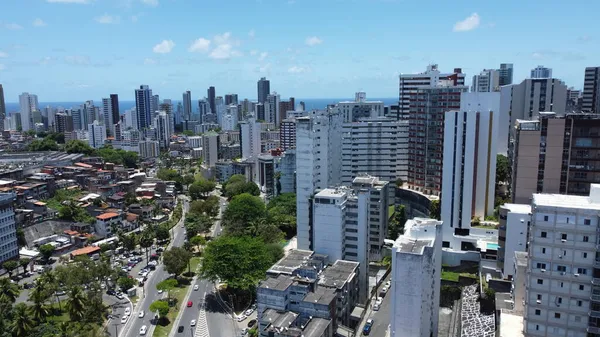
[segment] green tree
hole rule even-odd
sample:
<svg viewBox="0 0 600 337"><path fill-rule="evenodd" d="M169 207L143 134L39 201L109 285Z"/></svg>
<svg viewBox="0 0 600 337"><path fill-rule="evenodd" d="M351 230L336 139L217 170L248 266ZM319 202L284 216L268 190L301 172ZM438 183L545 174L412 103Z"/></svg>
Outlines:
<svg viewBox="0 0 600 337"><path fill-rule="evenodd" d="M496 173L496 182L497 184L501 182L507 182L510 175L510 169L509 162L507 156L506 156L502 154L497 154Z"/></svg>
<svg viewBox="0 0 600 337"><path fill-rule="evenodd" d="M147 229L142 232L142 233L139 240L140 247L144 248L146 253L146 261L149 261L149 248L153 245L154 241L154 239L152 231L148 229Z"/></svg>
<svg viewBox="0 0 600 337"><path fill-rule="evenodd" d="M166 317L168 314L169 310L169 306L167 302L160 300L159 300L152 303L151 304L149 308L151 312L158 313L161 318Z"/></svg>
<svg viewBox="0 0 600 337"><path fill-rule="evenodd" d="M181 183L183 179L182 177L176 170L164 168L162 168L157 171L156 177L164 181L174 181L179 182Z"/></svg>
<svg viewBox="0 0 600 337"><path fill-rule="evenodd" d="M159 290L167 292L168 298L168 302L170 303L170 292L178 286L178 282L177 280L173 278L169 278L160 282L156 285L157 290Z"/></svg>
<svg viewBox="0 0 600 337"><path fill-rule="evenodd" d="M53 246L49 244L45 244L39 247L39 251L44 261L48 261L54 252L54 246Z"/></svg>
<svg viewBox="0 0 600 337"><path fill-rule="evenodd" d="M192 256L190 252L180 247L174 247L169 250L165 251L163 255L163 260L164 268L169 274L173 274L178 275L182 273L188 265L188 263Z"/></svg>
<svg viewBox="0 0 600 337"><path fill-rule="evenodd" d="M19 227L16 230L17 242L19 247L23 247L27 246L27 242L25 236L25 234L23 228Z"/></svg>
<svg viewBox="0 0 600 337"><path fill-rule="evenodd" d="M154 228L156 240L161 241L167 240L170 239L170 234L169 229L166 225L162 224Z"/></svg>
<svg viewBox="0 0 600 337"><path fill-rule="evenodd" d="M19 266L23 268L23 273L25 273L27 267L31 261L30 259L26 258L20 258L18 264L19 262Z"/></svg>
<svg viewBox="0 0 600 337"><path fill-rule="evenodd" d="M80 140L71 140L65 143L65 151L68 153L78 153L90 156L95 155L96 150L88 145L87 143Z"/></svg>
<svg viewBox="0 0 600 337"><path fill-rule="evenodd" d="M135 249L136 243L136 239L135 235L133 233L129 234L123 234L119 236L119 240L121 243L124 249L128 251L132 251Z"/></svg>
<svg viewBox="0 0 600 337"><path fill-rule="evenodd" d="M265 206L262 200L258 197L246 193L235 196L230 202L223 215L223 225L227 232L236 235L243 235L248 224L265 216L266 212Z"/></svg>
<svg viewBox="0 0 600 337"><path fill-rule="evenodd" d="M278 225L279 229L285 233L288 238L293 237L296 233L296 195L293 193L284 193L270 200L267 206L267 215L270 222Z"/></svg>
<svg viewBox="0 0 600 337"><path fill-rule="evenodd" d="M398 236L404 233L404 227L406 220L405 205L395 205L394 213L391 217L388 228L388 233L387 238L391 240L397 240Z"/></svg>
<svg viewBox="0 0 600 337"><path fill-rule="evenodd" d="M201 251L201 247L205 245L207 241L206 241L205 237L199 235L192 237L189 241L189 242L197 247L199 253Z"/></svg>
<svg viewBox="0 0 600 337"><path fill-rule="evenodd" d="M12 315L13 319L11 331L14 337L27 337L34 327L34 323L29 312L27 305L24 303L19 303L14 306L12 311Z"/></svg>
<svg viewBox="0 0 600 337"><path fill-rule="evenodd" d="M438 200L432 200L430 204L430 206L429 210L430 214L429 213L430 218L440 220L441 218L441 214L440 201Z"/></svg>
<svg viewBox="0 0 600 337"><path fill-rule="evenodd" d="M135 282L132 278L128 277L120 277L117 282L118 286L120 287L123 292L125 292L135 286Z"/></svg>
<svg viewBox="0 0 600 337"><path fill-rule="evenodd" d="M273 243L280 242L283 238L283 234L275 224L269 221L265 218L259 218L249 223L245 228L244 234L253 237L258 237L262 239L265 243Z"/></svg>
<svg viewBox="0 0 600 337"><path fill-rule="evenodd" d="M194 182L189 188L189 192L191 199L196 200L205 197L216 188L216 184L214 181L203 179L201 179Z"/></svg>
<svg viewBox="0 0 600 337"><path fill-rule="evenodd" d="M79 286L73 286L68 292L68 297L66 305L67 311L71 320L74 321L81 321L84 311L86 303L86 298L85 294Z"/></svg>
<svg viewBox="0 0 600 337"><path fill-rule="evenodd" d="M254 288L260 280L264 279L264 275L267 269L275 262L263 242L257 238L228 236L221 236L215 240L210 241L207 245L204 251L204 258L201 267L201 274L203 278L216 282L218 280L227 283L228 287L240 290L250 290Z"/></svg>
<svg viewBox="0 0 600 337"><path fill-rule="evenodd" d="M12 275L13 271L19 267L19 265L18 261L12 260L10 260L3 263L2 266L8 273L10 278Z"/></svg>
<svg viewBox="0 0 600 337"><path fill-rule="evenodd" d="M47 138L43 138L45 139L34 139L28 146L28 151L58 151L59 149L58 144L53 139Z"/></svg>
<svg viewBox="0 0 600 337"><path fill-rule="evenodd" d="M194 183L195 179L193 175L189 174L184 176L183 177L182 183L187 186L193 183Z"/></svg>
<svg viewBox="0 0 600 337"><path fill-rule="evenodd" d="M402 187L403 183L404 183L402 179L401 178L397 178L399 179L396 179L395 183L398 188Z"/></svg>
<svg viewBox="0 0 600 337"><path fill-rule="evenodd" d="M9 301L9 302L14 303L18 297L20 292L18 286L10 281L8 278L0 278L0 298L4 298Z"/></svg>
<svg viewBox="0 0 600 337"><path fill-rule="evenodd" d="M46 307L46 302L49 297L47 291L41 287L37 287L33 288L29 295L29 301L33 303L30 309L34 320L39 323L45 321L47 316L49 315L49 311L47 305Z"/></svg>

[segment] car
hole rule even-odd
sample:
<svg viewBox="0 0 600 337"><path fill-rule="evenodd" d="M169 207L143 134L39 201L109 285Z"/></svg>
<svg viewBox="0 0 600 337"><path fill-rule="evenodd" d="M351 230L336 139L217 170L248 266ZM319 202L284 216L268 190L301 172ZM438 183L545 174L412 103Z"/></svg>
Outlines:
<svg viewBox="0 0 600 337"><path fill-rule="evenodd" d="M131 271L133 267L132 266L128 266L127 269L127 271Z"/></svg>
<svg viewBox="0 0 600 337"><path fill-rule="evenodd" d="M192 327L196 325L196 320L191 320L190 325L191 327L192 325Z"/></svg>
<svg viewBox="0 0 600 337"><path fill-rule="evenodd" d="M250 328L243 328L241 331L241 336L244 336L248 333L249 329Z"/></svg>
<svg viewBox="0 0 600 337"><path fill-rule="evenodd" d="M246 315L241 315L237 317L237 321L240 322L244 321L247 317Z"/></svg>
<svg viewBox="0 0 600 337"><path fill-rule="evenodd" d="M388 288L384 286L385 287L381 288L379 295L379 296L383 297L387 294L388 290Z"/></svg>
<svg viewBox="0 0 600 337"><path fill-rule="evenodd" d="M389 280L385 283L385 287L387 287L389 289L391 285L391 281Z"/></svg>
<svg viewBox="0 0 600 337"><path fill-rule="evenodd" d="M364 326L363 331L363 335L369 335L371 331L372 325L373 327L374 320L372 319L368 319Z"/></svg>
<svg viewBox="0 0 600 337"><path fill-rule="evenodd" d="M56 290L56 295L58 296L62 296L66 294L67 293L63 290L58 290L57 292Z"/></svg>
<svg viewBox="0 0 600 337"><path fill-rule="evenodd" d="M127 316L129 316L131 314L131 310L128 306L126 309L125 307L125 312L123 313Z"/></svg>
<svg viewBox="0 0 600 337"><path fill-rule="evenodd" d="M248 309L244 312L245 317L246 316L250 316L254 311L254 309L250 309L252 308Z"/></svg>
<svg viewBox="0 0 600 337"><path fill-rule="evenodd" d="M158 294L162 294L163 292L162 288L161 290L160 288L158 291Z"/></svg>
<svg viewBox="0 0 600 337"><path fill-rule="evenodd" d="M195 285L194 285L193 289L194 291L198 291L199 287L199 285L197 284Z"/></svg>
<svg viewBox="0 0 600 337"><path fill-rule="evenodd" d="M193 302L192 301L188 301L187 303L187 307L192 307L193 306Z"/></svg>
<svg viewBox="0 0 600 337"><path fill-rule="evenodd" d="M182 325L178 327L178 333L182 333L184 330L184 325L183 327Z"/></svg>
<svg viewBox="0 0 600 337"><path fill-rule="evenodd" d="M139 312L138 316L139 318L143 318L145 316L145 312L143 310Z"/></svg>
<svg viewBox="0 0 600 337"><path fill-rule="evenodd" d="M147 327L148 326L144 325L140 328L139 334L140 332L140 335L145 335L147 331Z"/></svg>
<svg viewBox="0 0 600 337"><path fill-rule="evenodd" d="M120 300L124 298L123 294L119 293L118 293L114 296Z"/></svg>
<svg viewBox="0 0 600 337"><path fill-rule="evenodd" d="M127 322L128 318L129 317L125 315L125 317L124 315L121 319L121 323L124 324Z"/></svg>
<svg viewBox="0 0 600 337"><path fill-rule="evenodd" d="M106 292L107 295L116 295L116 292L112 289L108 289Z"/></svg>
<svg viewBox="0 0 600 337"><path fill-rule="evenodd" d="M257 320L255 319L250 320L247 324L247 327L250 328L252 328L257 322Z"/></svg>

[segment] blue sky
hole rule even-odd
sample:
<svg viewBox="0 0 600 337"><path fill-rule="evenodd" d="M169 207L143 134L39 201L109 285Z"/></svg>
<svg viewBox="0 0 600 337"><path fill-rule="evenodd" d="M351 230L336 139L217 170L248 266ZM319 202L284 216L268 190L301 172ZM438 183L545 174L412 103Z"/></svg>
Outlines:
<svg viewBox="0 0 600 337"><path fill-rule="evenodd" d="M354 91L365 90L369 97L396 97L398 89L398 74L423 71L428 63L438 63L442 71L450 71L455 67L462 67L469 77L485 68L495 68L502 62L515 63L515 81L526 77L530 69L540 64L553 68L554 76L563 79L569 86L582 87L585 66L600 66L600 25L595 24L600 2L590 1L509 1L371 0L3 0L0 15L0 82L4 86L6 101L15 102L23 90L38 94L40 101L80 101L105 97L110 93L118 93L122 100L133 100L134 87L146 83L163 98L181 99L183 90L191 90L194 99L205 96L208 85L215 85L218 95L237 93L243 98L256 99L256 81L264 75L271 80L271 87L284 97L315 98L353 97Z"/></svg>

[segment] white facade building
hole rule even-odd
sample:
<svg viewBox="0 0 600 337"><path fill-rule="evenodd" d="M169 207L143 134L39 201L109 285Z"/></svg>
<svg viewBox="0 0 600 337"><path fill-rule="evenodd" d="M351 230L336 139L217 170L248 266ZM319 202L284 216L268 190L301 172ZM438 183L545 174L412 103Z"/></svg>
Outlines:
<svg viewBox="0 0 600 337"><path fill-rule="evenodd" d="M112 101L111 98L103 98L102 101L102 120L107 132L107 136L115 136L115 131L114 127L115 121L113 121Z"/></svg>
<svg viewBox="0 0 600 337"><path fill-rule="evenodd" d="M258 156L261 152L261 123L257 122L255 118L249 118L248 120L243 122L239 123L240 129L240 141L241 145L242 159L247 159Z"/></svg>
<svg viewBox="0 0 600 337"><path fill-rule="evenodd" d="M203 165L210 167L214 167L218 159L219 139L219 135L213 132L209 132L202 136L202 149Z"/></svg>
<svg viewBox="0 0 600 337"><path fill-rule="evenodd" d="M424 337L437 336L441 279L442 249L442 222L433 219L416 218L406 221L405 233L396 240L392 249L391 295L391 300L390 337Z"/></svg>
<svg viewBox="0 0 600 337"><path fill-rule="evenodd" d="M471 89L472 92L493 92L501 90L499 84L500 76L499 71L494 69L485 69L478 75L474 75L473 78Z"/></svg>
<svg viewBox="0 0 600 337"><path fill-rule="evenodd" d="M513 279L516 273L514 260L516 252L527 252L527 245L529 228L531 221L531 206L520 204L505 204L500 206L499 211L498 258L498 266L502 271L504 279Z"/></svg>
<svg viewBox="0 0 600 337"><path fill-rule="evenodd" d="M327 188L322 190L314 196L313 211L313 249L315 253L328 255L329 261L333 262L340 259L359 262L359 302L363 303L367 300L368 286L368 268L369 264L368 241L368 193L360 190L356 195L352 189L343 186L338 188Z"/></svg>
<svg viewBox="0 0 600 337"><path fill-rule="evenodd" d="M265 121L268 123L273 123L278 126L281 122L282 119L280 113L280 95L274 92L266 97L266 101L262 104L264 104L264 109Z"/></svg>
<svg viewBox="0 0 600 337"><path fill-rule="evenodd" d="M202 146L202 137L200 136L189 136L191 137L187 137L187 142L189 147L192 148L198 148Z"/></svg>
<svg viewBox="0 0 600 337"><path fill-rule="evenodd" d="M37 95L31 94L24 92L19 97L19 101L21 120L22 131L30 131L33 127L33 119L32 121L33 112L39 110L38 103L38 99Z"/></svg>
<svg viewBox="0 0 600 337"><path fill-rule="evenodd" d="M355 95L355 101L343 101L338 103L337 107L342 115L344 123L357 122L361 119L368 118L384 117L384 103L381 101L366 101L366 92L357 92Z"/></svg>
<svg viewBox="0 0 600 337"><path fill-rule="evenodd" d="M105 126L100 124L98 121L94 121L93 123L88 125L88 142L90 147L95 148L99 148L103 146L105 142L106 138L106 130Z"/></svg>
<svg viewBox="0 0 600 337"><path fill-rule="evenodd" d="M138 153L139 153L141 158L155 158L159 156L160 154L159 142L157 141L146 140L144 141L139 141L139 149Z"/></svg>
<svg viewBox="0 0 600 337"><path fill-rule="evenodd" d="M339 184L341 180L341 150L341 116L336 109L310 111L309 116L297 118L296 143L296 183L297 205L297 227L298 249L312 250L312 220L310 216L310 201L316 190Z"/></svg>
<svg viewBox="0 0 600 337"><path fill-rule="evenodd" d="M133 129L138 130L137 115L136 108L131 108L133 109L126 110L124 114L124 125L126 129L129 128Z"/></svg>
<svg viewBox="0 0 600 337"><path fill-rule="evenodd" d="M446 197L441 199L441 218L444 223L443 238L446 247L461 250L461 242L454 234L468 235L472 218L478 216L482 220L493 212L495 197L495 185L497 144L499 129L499 120L498 115L500 100L500 93L496 92L487 93L476 92L461 94L460 111L449 111L445 113L443 155L444 160L442 182L442 195Z"/></svg>
<svg viewBox="0 0 600 337"><path fill-rule="evenodd" d="M238 109L237 105L231 105L227 106L226 111L226 112L221 118L221 126L222 130L227 131L231 131L236 130L237 126L239 122L238 117Z"/></svg>
<svg viewBox="0 0 600 337"><path fill-rule="evenodd" d="M380 118L364 118L359 121L343 124L342 135L342 175L341 180L343 184L348 185L359 175L364 174L375 176L387 181L395 181L405 175L401 172L402 164L406 164L399 155L408 148L402 148L400 138L407 138L408 134L402 136L401 131L407 131L394 119L382 117ZM408 141L404 144L408 147Z"/></svg>
<svg viewBox="0 0 600 337"><path fill-rule="evenodd" d="M551 68L547 68L541 65L538 65L537 67L531 70L531 73L530 78L534 79L547 78L552 78L552 70Z"/></svg>
<svg viewBox="0 0 600 337"><path fill-rule="evenodd" d="M224 103L223 97L219 96L218 95L215 99L215 105L217 121L218 124L222 125L222 121L226 112L226 107Z"/></svg>
<svg viewBox="0 0 600 337"><path fill-rule="evenodd" d="M598 246L600 199L600 184L591 184L589 197L553 194L533 194L531 224L529 239L527 277L526 283L527 287L524 315L524 332L526 336L571 336L576 337L597 336L600 332L600 276L597 268L600 260Z"/></svg>
<svg viewBox="0 0 600 337"><path fill-rule="evenodd" d="M159 142L160 148L169 148L170 139L172 134L173 126L173 121L170 115L164 112L165 111L160 111L156 117L155 117L153 122L153 126L156 130L156 137Z"/></svg>
<svg viewBox="0 0 600 337"><path fill-rule="evenodd" d="M13 202L16 198L15 193L1 193L0 196L0 263L19 257L19 248L17 238L15 219L13 206Z"/></svg>

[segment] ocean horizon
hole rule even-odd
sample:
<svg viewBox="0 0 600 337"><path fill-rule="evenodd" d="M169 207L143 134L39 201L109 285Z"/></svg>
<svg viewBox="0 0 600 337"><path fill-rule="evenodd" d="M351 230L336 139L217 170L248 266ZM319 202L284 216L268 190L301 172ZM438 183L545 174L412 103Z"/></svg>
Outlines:
<svg viewBox="0 0 600 337"><path fill-rule="evenodd" d="M296 98L295 101L297 106L301 101L305 102L305 106L306 110L321 109L326 108L327 105L334 104L344 101L353 101L355 98L336 98L314 99L306 99ZM39 108L42 109L49 105L54 108L61 107L68 109L82 105L85 102L66 102L39 102ZM120 112L122 115L125 111L135 107L135 101L119 101L119 106ZM387 106L398 103L398 98L366 98L370 101L382 101L386 107ZM7 114L19 112L19 102L6 102L6 110ZM94 100L94 104L101 107L102 100ZM174 106L176 107L177 103L181 102L181 100L172 100ZM197 104L192 103L195 112L197 112ZM286 98L281 100L286 100Z"/></svg>

